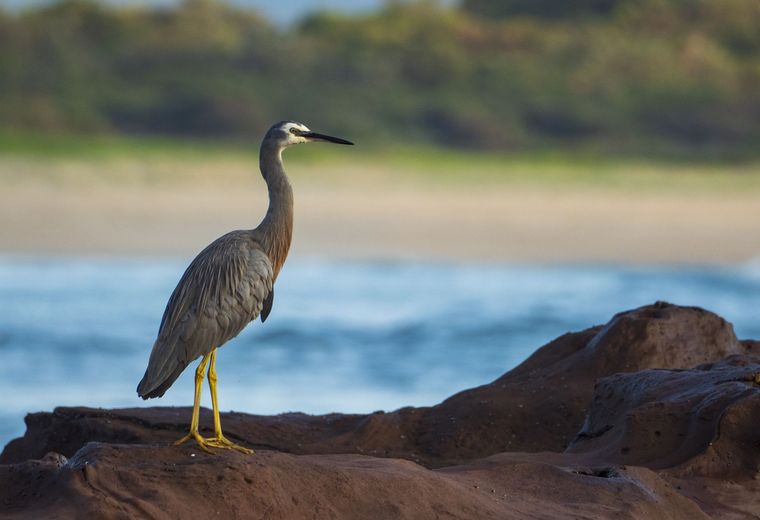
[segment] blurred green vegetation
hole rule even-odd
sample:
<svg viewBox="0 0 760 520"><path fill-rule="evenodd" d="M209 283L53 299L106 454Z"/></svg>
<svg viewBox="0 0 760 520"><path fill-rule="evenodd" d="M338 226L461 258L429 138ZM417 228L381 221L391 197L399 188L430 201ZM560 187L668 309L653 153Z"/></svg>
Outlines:
<svg viewBox="0 0 760 520"><path fill-rule="evenodd" d="M619 154L722 159L758 157L760 133L760 1L752 0L465 0L451 8L435 2L389 2L378 12L357 17L317 12L289 29L278 28L254 12L213 0L187 0L169 8L114 7L87 0L66 0L18 12L0 11L0 129L5 149L32 133L163 136L245 142L257 139L273 121L295 118L319 129L366 143L434 145L500 151L564 149L590 154Z"/></svg>
<svg viewBox="0 0 760 520"><path fill-rule="evenodd" d="M395 144L365 148L345 148L326 145L293 147L287 151L288 173L300 190L310 184L321 189L401 190L416 188L426 192L454 189L472 194L479 190L508 189L590 193L599 192L602 199L609 192L644 195L705 196L710 199L725 197L757 197L760 193L760 160L729 162L699 158L670 160L659 157L620 157L579 150L553 149L513 151L445 149L434 145L409 145ZM89 188L95 185L120 185L194 187L246 186L260 181L257 171L258 144L229 140L143 136L93 135L88 136L0 133L0 184L6 188L19 183Z"/></svg>

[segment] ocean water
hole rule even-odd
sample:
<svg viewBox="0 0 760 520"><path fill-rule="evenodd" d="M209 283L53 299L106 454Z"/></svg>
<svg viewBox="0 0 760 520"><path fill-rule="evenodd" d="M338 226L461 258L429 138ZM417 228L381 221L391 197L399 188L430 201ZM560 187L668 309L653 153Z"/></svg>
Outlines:
<svg viewBox="0 0 760 520"><path fill-rule="evenodd" d="M265 325L257 321L221 349L217 361L221 409L263 414L297 411L312 413L389 411L405 405L432 405L460 390L487 383L524 360L534 350L560 334L606 322L614 313L660 300L708 308L732 322L740 338L760 338L760 262L724 267L541 266L394 262L349 262L291 259L278 280L273 311ZM81 259L0 257L0 446L24 432L23 416L28 412L48 410L60 405L119 407L192 404L193 367L189 367L161 400L141 401L134 390L142 376L166 301L186 266L188 259ZM203 406L210 406L206 391Z"/></svg>

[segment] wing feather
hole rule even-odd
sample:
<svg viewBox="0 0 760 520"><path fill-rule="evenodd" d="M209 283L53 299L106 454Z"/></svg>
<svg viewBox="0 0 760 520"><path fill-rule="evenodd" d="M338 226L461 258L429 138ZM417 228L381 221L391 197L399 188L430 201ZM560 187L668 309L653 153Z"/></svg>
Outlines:
<svg viewBox="0 0 760 520"><path fill-rule="evenodd" d="M251 321L259 316L272 292L273 270L270 260L258 244L243 231L236 231L220 237L201 252L189 265L171 296L164 312L145 375L138 388L138 394L144 398L161 396L190 362L220 346L238 334Z"/></svg>

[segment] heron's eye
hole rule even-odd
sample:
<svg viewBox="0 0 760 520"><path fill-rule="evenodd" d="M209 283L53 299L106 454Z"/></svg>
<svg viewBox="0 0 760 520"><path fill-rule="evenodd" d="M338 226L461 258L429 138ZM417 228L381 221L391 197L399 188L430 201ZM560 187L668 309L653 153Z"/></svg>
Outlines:
<svg viewBox="0 0 760 520"><path fill-rule="evenodd" d="M294 134L295 135L297 133L297 129L295 127L291 127L290 129L290 133Z"/></svg>

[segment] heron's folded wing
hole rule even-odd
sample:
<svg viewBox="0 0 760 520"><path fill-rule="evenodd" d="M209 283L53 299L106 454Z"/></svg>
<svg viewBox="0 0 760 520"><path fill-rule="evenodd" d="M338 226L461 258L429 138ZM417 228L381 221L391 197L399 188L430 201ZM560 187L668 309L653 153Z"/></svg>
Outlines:
<svg viewBox="0 0 760 520"><path fill-rule="evenodd" d="M265 302L272 291L273 271L270 260L257 244L233 232L218 239L201 252L189 266L172 294L162 319L157 342L173 344L174 353L183 361L188 362L211 351L236 335L262 312Z"/></svg>

